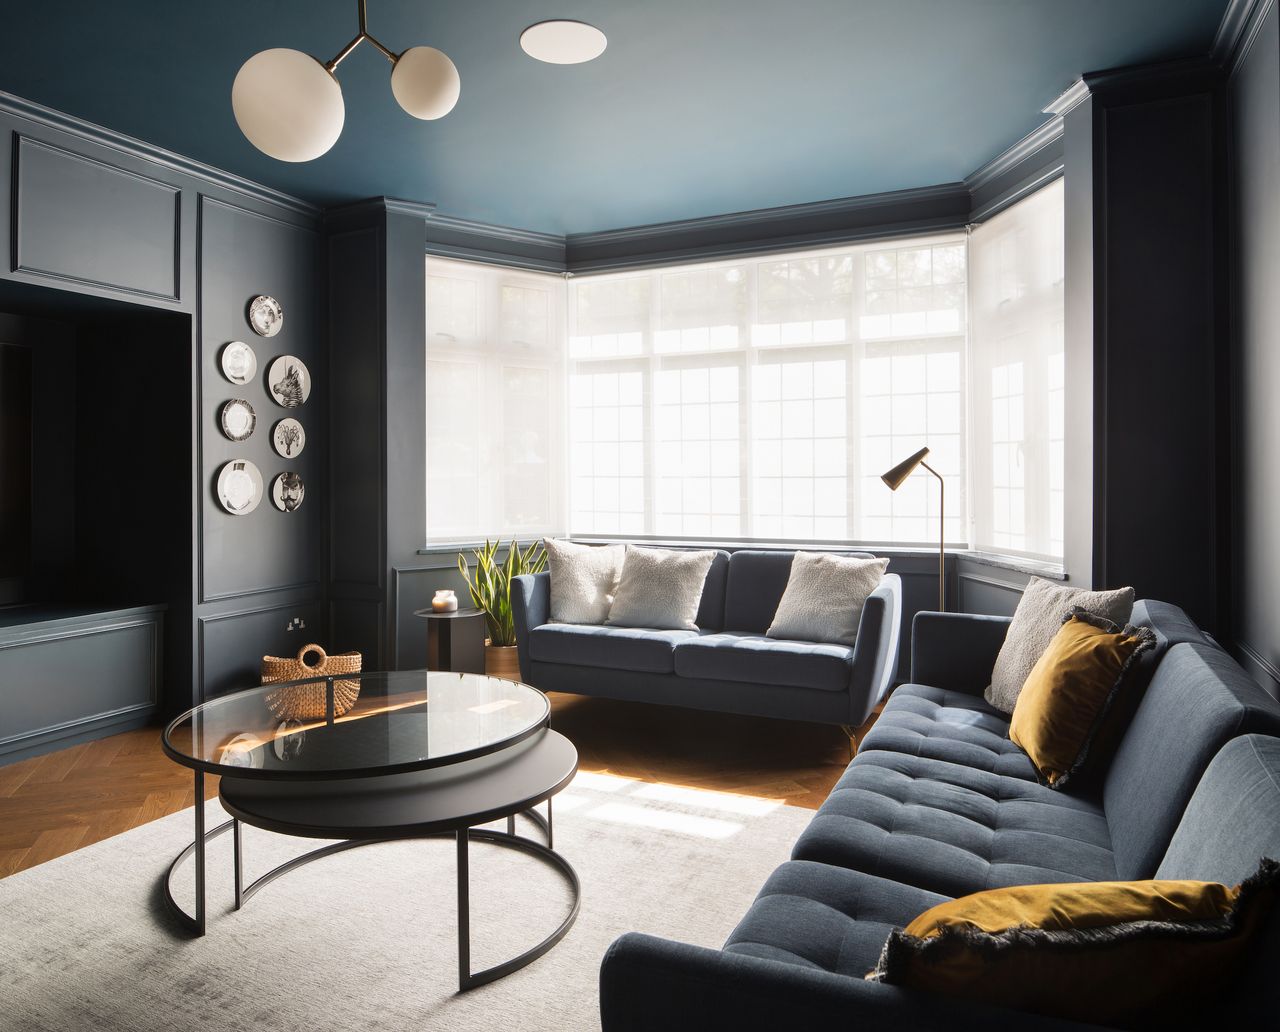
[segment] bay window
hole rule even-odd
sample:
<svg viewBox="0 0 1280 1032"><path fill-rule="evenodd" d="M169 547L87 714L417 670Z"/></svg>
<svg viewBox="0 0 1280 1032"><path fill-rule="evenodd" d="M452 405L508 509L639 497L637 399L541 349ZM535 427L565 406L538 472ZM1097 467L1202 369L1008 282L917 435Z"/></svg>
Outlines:
<svg viewBox="0 0 1280 1032"><path fill-rule="evenodd" d="M427 537L430 544L549 534L726 542L933 545L938 531L938 491L931 477L912 477L895 493L879 475L923 445L947 485L947 544L1051 560L1062 557L1064 424L1062 192L1060 180L965 233L567 278L431 257L427 261Z"/></svg>

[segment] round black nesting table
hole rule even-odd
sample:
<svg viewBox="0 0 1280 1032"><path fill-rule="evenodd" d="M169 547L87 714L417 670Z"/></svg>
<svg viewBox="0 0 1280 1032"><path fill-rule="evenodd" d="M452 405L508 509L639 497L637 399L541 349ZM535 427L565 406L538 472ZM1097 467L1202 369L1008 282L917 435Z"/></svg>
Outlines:
<svg viewBox="0 0 1280 1032"><path fill-rule="evenodd" d="M569 740L549 727L549 704L538 690L516 682L470 674L414 671L349 675L266 686L211 701L182 715L166 728L161 745L170 757L195 771L195 840L173 860L163 880L165 902L187 929L205 934L205 843L225 831L232 831L236 911L270 882L313 861L346 850L384 841L449 837L456 841L459 991L499 979L544 955L569 931L580 909L580 884L573 867L553 848L552 797L571 781L577 769L577 751ZM565 880L573 897L567 916L542 942L505 962L475 973L470 968L469 845L475 841L515 850L553 867ZM341 840L307 852L245 884L241 826L245 824L294 837ZM170 885L176 868L195 854L196 914L189 915L175 902ZM232 819L205 832L202 778L207 771L220 774L220 800ZM517 815L537 826L546 844L516 833ZM505 818L507 830L479 827ZM546 802L546 818L535 807Z"/></svg>

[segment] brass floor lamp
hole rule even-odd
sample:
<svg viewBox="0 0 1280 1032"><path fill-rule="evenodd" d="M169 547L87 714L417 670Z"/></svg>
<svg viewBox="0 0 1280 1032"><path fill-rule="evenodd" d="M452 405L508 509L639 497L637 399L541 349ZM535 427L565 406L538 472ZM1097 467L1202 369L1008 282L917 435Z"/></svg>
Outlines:
<svg viewBox="0 0 1280 1032"><path fill-rule="evenodd" d="M881 479L892 490L896 491L917 466L921 466L939 480L940 490L940 500L939 515L940 522L939 545L939 611L946 612L945 597L945 482L942 476L924 460L930 451L929 447L924 447L883 474Z"/></svg>

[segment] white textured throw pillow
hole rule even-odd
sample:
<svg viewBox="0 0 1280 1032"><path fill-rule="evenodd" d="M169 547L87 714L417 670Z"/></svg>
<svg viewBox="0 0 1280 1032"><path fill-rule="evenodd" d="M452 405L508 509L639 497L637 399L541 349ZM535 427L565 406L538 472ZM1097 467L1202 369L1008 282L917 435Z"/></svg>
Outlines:
<svg viewBox="0 0 1280 1032"><path fill-rule="evenodd" d="M1134 589L1130 587L1101 591L1071 587L1032 577L1015 611L1004 642L995 662L991 683L984 692L985 701L1003 712L1012 713L1027 677L1062 626L1065 617L1073 607L1079 607L1092 615L1104 618L1122 627L1129 623L1134 601Z"/></svg>
<svg viewBox="0 0 1280 1032"><path fill-rule="evenodd" d="M786 587L766 636L773 638L854 645L865 601L878 586L889 563L887 558L867 559L801 551L795 553Z"/></svg>
<svg viewBox="0 0 1280 1032"><path fill-rule="evenodd" d="M669 550L628 546L621 576L607 623L611 625L660 629L680 629L697 630L696 618L706 578L715 555L714 551Z"/></svg>
<svg viewBox="0 0 1280 1032"><path fill-rule="evenodd" d="M593 546L548 538L545 543L550 574L550 620L559 623L584 624L603 624L609 615L625 555L625 545Z"/></svg>

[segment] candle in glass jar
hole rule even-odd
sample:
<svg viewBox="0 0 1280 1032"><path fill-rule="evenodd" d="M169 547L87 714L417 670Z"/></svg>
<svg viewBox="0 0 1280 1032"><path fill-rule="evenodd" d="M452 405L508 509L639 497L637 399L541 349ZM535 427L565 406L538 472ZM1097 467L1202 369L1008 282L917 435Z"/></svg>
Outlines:
<svg viewBox="0 0 1280 1032"><path fill-rule="evenodd" d="M439 613L456 612L458 608L458 602L455 591L451 589L440 589L435 592L432 601L432 611Z"/></svg>

